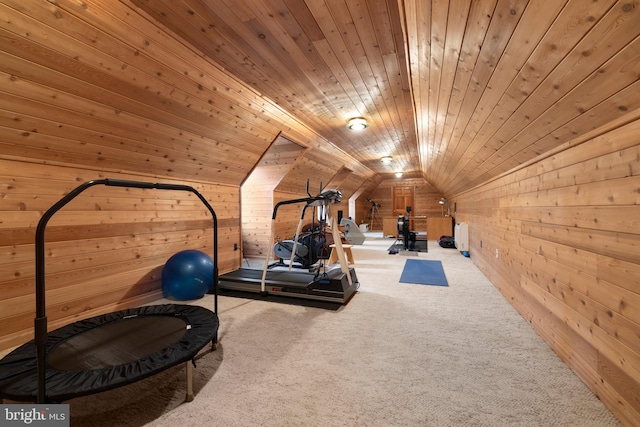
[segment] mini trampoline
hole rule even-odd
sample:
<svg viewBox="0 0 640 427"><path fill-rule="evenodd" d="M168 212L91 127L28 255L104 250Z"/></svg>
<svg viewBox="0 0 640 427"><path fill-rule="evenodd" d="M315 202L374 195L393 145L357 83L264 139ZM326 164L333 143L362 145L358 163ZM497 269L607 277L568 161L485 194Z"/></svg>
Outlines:
<svg viewBox="0 0 640 427"><path fill-rule="evenodd" d="M19 347L0 360L0 397L18 401L57 402L113 389L144 379L181 363L187 363L187 401L192 401L191 364L196 354L210 341L215 348L219 323L217 315L217 288L218 278L217 255L217 218L209 203L196 190L188 186L105 179L86 182L78 187L45 212L36 229L36 302L35 339ZM214 235L214 283L211 291L214 295L214 311L198 306L178 304L152 305L112 312L75 322L48 333L45 310L44 233L48 221L56 212L88 187L99 184L114 186L189 191L196 194L212 214Z"/></svg>

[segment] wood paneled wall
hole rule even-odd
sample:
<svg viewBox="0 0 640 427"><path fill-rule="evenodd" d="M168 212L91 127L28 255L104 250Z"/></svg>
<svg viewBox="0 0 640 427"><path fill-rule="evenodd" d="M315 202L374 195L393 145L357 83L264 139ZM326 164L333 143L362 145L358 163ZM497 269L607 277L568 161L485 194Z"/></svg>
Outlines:
<svg viewBox="0 0 640 427"><path fill-rule="evenodd" d="M213 235L212 218L205 206L192 193L185 192L100 186L87 189L52 217L46 229L46 264L47 312L50 329L89 316L141 304L161 297L161 270L167 259L179 250L194 249L213 255ZM140 180L140 176L121 174L114 175L68 167L52 166L0 159L0 180L2 187L0 201L0 251L0 348L11 347L33 338L33 320L35 316L35 290L34 247L36 226L42 213L71 190L84 182L105 177ZM238 187L206 184L181 180L154 180L194 186L209 202L218 215L219 266L224 272L237 264L239 258L229 248L239 241Z"/></svg>
<svg viewBox="0 0 640 427"><path fill-rule="evenodd" d="M344 180L338 188L341 192L343 196L343 201L348 201L349 197L350 199L365 182L365 178L352 173ZM345 212L345 216L348 216L346 210Z"/></svg>
<svg viewBox="0 0 640 427"><path fill-rule="evenodd" d="M370 223L371 204L367 201L370 199L370 194L372 194L384 180L380 175L376 175L373 179L366 179L354 194L353 207L355 211L355 224Z"/></svg>
<svg viewBox="0 0 640 427"><path fill-rule="evenodd" d="M414 187L414 202L415 206L412 207L412 215L417 216L438 217L442 216L441 206L437 203L443 196L436 189L425 180L420 178L414 179L388 179L381 182L378 187L371 191L366 198L370 199L381 205L379 211L382 217L396 217L393 213L393 187L398 185L403 186L410 186ZM369 222L369 212L367 212L366 222ZM382 230L380 222L380 227L375 227L378 231ZM370 211L370 203L366 208Z"/></svg>
<svg viewBox="0 0 640 427"><path fill-rule="evenodd" d="M240 186L280 132L286 131L311 151L305 165L316 189L320 179L327 183L342 167L366 175L371 172L256 91L246 86L209 58L188 45L127 0L109 2L29 1L5 0L0 5L0 184L0 247L5 255L0 262L0 350L19 344L33 337L33 232L43 211L81 182L102 177L190 184L202 192L219 212L220 273L239 268L241 257L234 245L240 246ZM117 193L114 188L94 189L52 222L50 258L62 261L51 265L51 328L80 318L155 299L159 294L158 271L168 256L191 242L209 250L206 218L190 199L181 199L181 195ZM295 191L304 192L304 181L296 182ZM322 169L314 166L316 158L321 159Z"/></svg>
<svg viewBox="0 0 640 427"><path fill-rule="evenodd" d="M426 179L447 194L455 194L476 186L574 138L620 117L640 107L638 71L638 57L640 53L640 3L636 0L584 0L504 1L487 1L447 2L445 7L438 1L403 1L409 52L412 88L416 105L421 167Z"/></svg>
<svg viewBox="0 0 640 427"><path fill-rule="evenodd" d="M309 191L311 195L318 195L321 189L326 189L330 181L344 168L344 163L339 159L318 151L307 151L287 172L275 189L279 192L284 192L296 195L296 197L302 197L306 196L305 188L308 179L309 184Z"/></svg>
<svg viewBox="0 0 640 427"><path fill-rule="evenodd" d="M604 403L627 425L640 425L640 120L636 111L635 121L596 132L583 143L566 143L569 148L456 197L457 207L456 220L469 223L470 257L521 314Z"/></svg>
<svg viewBox="0 0 640 427"><path fill-rule="evenodd" d="M282 117L280 109L260 105L261 116L249 112L252 107L236 108L243 98L249 106L260 98L147 19L120 2L93 4L89 8L74 2L52 3L38 0L26 3L8 0L1 3L0 42L0 193L0 246L4 255L0 261L0 349L16 345L33 338L34 296L34 229L42 213L69 191L85 181L105 177L155 182L183 183L197 188L212 204L219 217L220 272L238 268L240 257L232 245L240 243L239 184L279 131L273 118ZM211 252L212 232L207 212L187 195L97 186L86 191L52 219L47 233L49 266L47 279L49 327L53 328L81 318L143 303L160 296L159 271L168 257L180 249L193 248Z"/></svg>
<svg viewBox="0 0 640 427"><path fill-rule="evenodd" d="M267 181L262 182L259 178L263 175L259 172L246 181L242 188L241 194L242 202L242 210L241 214L242 222L242 248L244 257L257 257L266 256L266 249L268 245L271 227L271 217L273 209L273 190L274 184Z"/></svg>
<svg viewBox="0 0 640 427"><path fill-rule="evenodd" d="M3 42L0 57L2 125L8 128L2 138L2 154L43 158L52 161L78 164L98 170L109 168L179 178L186 176L208 182L239 184L280 130L267 112L275 110L265 105L259 106L265 113L256 116L249 108L236 108L243 98L249 106L259 101L257 97L209 62L121 2L104 2L86 7L79 3L62 2L58 4L37 0L27 5L19 1L7 1L0 5L0 12L8 18L1 20L0 33ZM211 147L215 147L215 156L211 156Z"/></svg>
<svg viewBox="0 0 640 427"><path fill-rule="evenodd" d="M0 350L33 338L34 296L34 229L43 212L81 182L103 177L189 184L201 191L219 213L220 273L238 268L241 254L232 247L241 243L240 186L282 131L306 149L275 185L266 217L278 201L305 196L305 183L308 178L312 195L333 181L347 193L360 191L369 179L378 183L370 170L262 94L193 47L135 5L143 1L2 0L0 8L0 251ZM421 159L426 176L441 188L454 188L457 220L470 223L471 258L506 297L616 415L628 425L640 425L640 131L638 81L637 1L615 5L574 1L570 8L598 8L600 19L568 13L555 21L559 30L546 32L550 48L535 51L550 58L541 74L538 67L509 67L529 77L509 79L493 87L486 72L480 80L489 89L472 93L463 108L461 92L449 103L472 128L445 126L445 134L466 133L433 169ZM159 270L170 255L184 248L211 249L210 219L188 194L101 187L88 190L53 219L47 232L48 312L51 328L85 317L147 302L160 296ZM423 179L402 179L401 185L415 187L415 216L441 216L440 193ZM381 204L381 216L392 216L392 188L400 181L389 179L364 192L356 206L356 221L368 220L369 198ZM591 138L568 142L563 150L487 183L490 178L519 162L596 127L632 113L635 117L592 133ZM275 236L290 238L295 231L301 207L297 205L280 210ZM576 15L585 17L579 24L597 28L578 43L585 31L573 31L574 40L555 46ZM421 111L441 111L429 98L429 87L419 83L415 101ZM522 30L507 51L521 51L529 35ZM534 88L536 92L511 116L507 110ZM483 108L494 104L506 84L511 84L501 108ZM323 127L309 112L323 105L308 103L303 115ZM478 74L495 67L494 61L481 61ZM421 115L418 135L428 135L426 122ZM476 42L473 57L490 58L484 54ZM490 34L504 33L496 20ZM346 198L335 210L349 211ZM532 117L529 133L516 123L528 123ZM200 34L200 29L189 25L189 34ZM438 108L421 108L425 101Z"/></svg>
<svg viewBox="0 0 640 427"><path fill-rule="evenodd" d="M267 249L270 244L271 220L274 204L274 189L290 169L303 154L304 148L281 135L274 142L247 179L242 186L242 207L241 211L242 223L243 256L248 257L261 257L266 256Z"/></svg>

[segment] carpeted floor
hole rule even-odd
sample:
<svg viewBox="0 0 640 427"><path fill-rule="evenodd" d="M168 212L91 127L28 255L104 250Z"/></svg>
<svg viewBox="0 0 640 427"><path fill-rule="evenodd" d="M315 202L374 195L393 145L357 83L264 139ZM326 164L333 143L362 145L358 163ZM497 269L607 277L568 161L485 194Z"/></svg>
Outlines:
<svg viewBox="0 0 640 427"><path fill-rule="evenodd" d="M398 283L406 258L388 255L389 239L368 238L364 245L352 248L361 288L348 304L336 311L249 299L220 297L220 344L217 352L204 352L198 357L194 371L195 401L183 404L185 385L183 368L175 368L157 376L120 389L71 401L72 426L306 426L363 426L374 427L405 426L565 426L596 427L619 426L618 421L553 352L466 257L430 242L429 253L419 253L419 259L441 260L450 286L420 286Z"/></svg>

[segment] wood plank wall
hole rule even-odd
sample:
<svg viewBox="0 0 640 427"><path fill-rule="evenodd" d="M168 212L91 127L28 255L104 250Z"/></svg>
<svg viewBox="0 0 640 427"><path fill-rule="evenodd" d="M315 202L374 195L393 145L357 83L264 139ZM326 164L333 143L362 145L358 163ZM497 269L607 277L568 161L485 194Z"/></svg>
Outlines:
<svg viewBox="0 0 640 427"><path fill-rule="evenodd" d="M344 180L338 188L341 192L343 196L343 201L348 201L357 191L365 182L365 178L352 173ZM344 211L344 217L348 216L348 209Z"/></svg>
<svg viewBox="0 0 640 427"><path fill-rule="evenodd" d="M0 108L21 113L19 122L14 116L5 117L5 125L13 130L3 137L3 154L23 156L26 151L47 150L40 155L55 161L75 163L98 169L114 168L171 177L187 175L204 181L237 184L246 177L247 164L254 165L279 131L268 116L274 109L267 106L266 114L257 116L248 108L238 109L237 104L250 105L260 102L258 98L203 58L120 2L93 4L89 8L74 2L58 2L59 6L45 1L30 2L7 1L0 5L0 12L8 18L1 21L0 36L3 41L0 57L3 95L0 99ZM51 121L52 117L64 117L64 125ZM216 157L211 157L211 147L216 147ZM239 125L245 119L252 126Z"/></svg>
<svg viewBox="0 0 640 427"><path fill-rule="evenodd" d="M0 275L0 348L6 349L31 339L35 307L33 252L35 227L42 213L66 193L84 181L105 177L144 181L182 183L196 187L210 201L219 216L220 272L237 268L240 258L232 245L240 243L239 184L279 131L271 119L282 117L281 110L269 106L184 45L121 2L100 3L85 7L79 3L35 0L27 3L9 0L1 3L0 38L0 194L0 246L3 254ZM51 262L49 310L50 329L89 316L143 303L160 296L159 270L170 254L193 243L195 248L212 249L209 220L192 198L144 191L140 194L107 187L92 189L53 218L50 226L48 255ZM262 115L249 114L247 108L228 114L237 104L249 105L258 101ZM238 124L245 119L255 126L251 128Z"/></svg>
<svg viewBox="0 0 640 427"><path fill-rule="evenodd" d="M87 189L52 217L46 229L46 264L47 312L50 329L86 317L148 302L161 297L161 270L167 259L179 250L196 249L213 256L213 230L211 216L205 206L192 193L186 192L96 186ZM34 257L35 228L42 213L72 189L86 181L108 177L141 180L140 176L121 174L114 175L75 168L0 160L0 181L2 185L0 201L0 251L0 348L8 348L33 338L32 326L35 315L35 282ZM206 184L181 180L159 180L193 186L210 202L219 218L219 266L224 271L237 264L238 257L228 249L236 243L239 235L238 187Z"/></svg>
<svg viewBox="0 0 640 427"><path fill-rule="evenodd" d="M582 143L566 143L569 148L453 198L457 205L456 220L469 223L470 251L472 260L544 339L625 425L640 425L640 118L637 110L633 121L599 130Z"/></svg>
<svg viewBox="0 0 640 427"><path fill-rule="evenodd" d="M306 182L309 181L309 191L311 195L317 195L321 190L326 188L328 183L342 170L344 163L339 159L318 151L307 151L302 158L297 161L278 184L276 191L299 195L295 197L302 197L306 196Z"/></svg>
<svg viewBox="0 0 640 427"><path fill-rule="evenodd" d="M274 189L290 169L303 154L305 150L301 146L280 135L275 141L243 184L241 192L242 202L241 212L242 218L242 248L244 257L261 257L266 256L271 230L271 220L274 204Z"/></svg>
<svg viewBox="0 0 640 427"><path fill-rule="evenodd" d="M355 220L356 224L369 223L370 212L371 210L371 205L368 201L371 195L384 180L380 175L376 175L373 179L365 179L361 185L352 196L356 200L352 200L353 208L355 211Z"/></svg>
<svg viewBox="0 0 640 427"><path fill-rule="evenodd" d="M343 167L364 175L372 173L276 105L232 76L206 56L187 46L128 0L108 2L92 1L3 0L0 6L0 178L0 246L5 256L0 262L0 350L32 339L33 299L33 231L41 213L66 193L85 180L107 177L145 181L183 183L197 187L220 213L220 273L240 267L241 254L233 245L241 246L240 186L281 131L290 134L311 152L303 167L309 170L314 194L320 180L327 182ZM191 240L206 248L206 221L190 200L152 194L120 196L112 187L100 194L95 190L52 224L53 256L63 260L51 280L55 285L51 328L87 316L155 299L159 295L158 270L168 255ZM304 194L304 181L291 180L290 189ZM83 279L93 282L86 290L80 285ZM322 166L320 171L313 165L317 159Z"/></svg>
<svg viewBox="0 0 640 427"><path fill-rule="evenodd" d="M415 206L413 206L412 215L418 216L437 217L442 217L441 205L437 202L444 196L425 180L420 178L399 179L388 179L381 182L374 190L370 191L365 199L370 199L381 205L379 211L382 217L396 217L393 213L393 187L398 185L403 186L410 186L414 187L414 198ZM367 211L365 222L369 222L369 216L371 205L367 203L366 207ZM376 230L381 231L382 224L380 223ZM375 225L379 224L376 220Z"/></svg>

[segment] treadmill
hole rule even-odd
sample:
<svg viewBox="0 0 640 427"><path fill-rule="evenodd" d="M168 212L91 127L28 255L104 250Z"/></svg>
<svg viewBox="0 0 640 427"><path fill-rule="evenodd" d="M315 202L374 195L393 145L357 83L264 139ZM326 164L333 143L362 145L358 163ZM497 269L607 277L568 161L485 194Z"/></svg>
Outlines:
<svg viewBox="0 0 640 427"><path fill-rule="evenodd" d="M344 304L352 297L359 287L357 276L354 268L348 266L342 246L337 224L332 221L330 211L330 205L339 203L342 199L341 192L334 190L328 190L317 196L283 201L276 204L273 210L270 243L274 240L274 226L278 208L285 204L305 203L300 218L289 265L285 268L280 267L270 268L269 263L271 256L271 244L262 270L247 268L242 268L219 276L218 289L246 293L258 293L264 296L272 295L323 301ZM331 266L320 266L314 271L292 271L293 261L305 211L309 207L326 206L327 215L332 225L332 232L338 255L339 263Z"/></svg>
<svg viewBox="0 0 640 427"><path fill-rule="evenodd" d="M219 276L219 289L241 292L259 293L265 296L270 295L285 296L331 302L346 303L356 291L359 285L355 270L351 267L348 272L349 276L341 271L340 266L336 264L325 271L313 272L272 269L266 271L264 291L262 289L262 282L263 270L247 268L241 268L232 272Z"/></svg>

